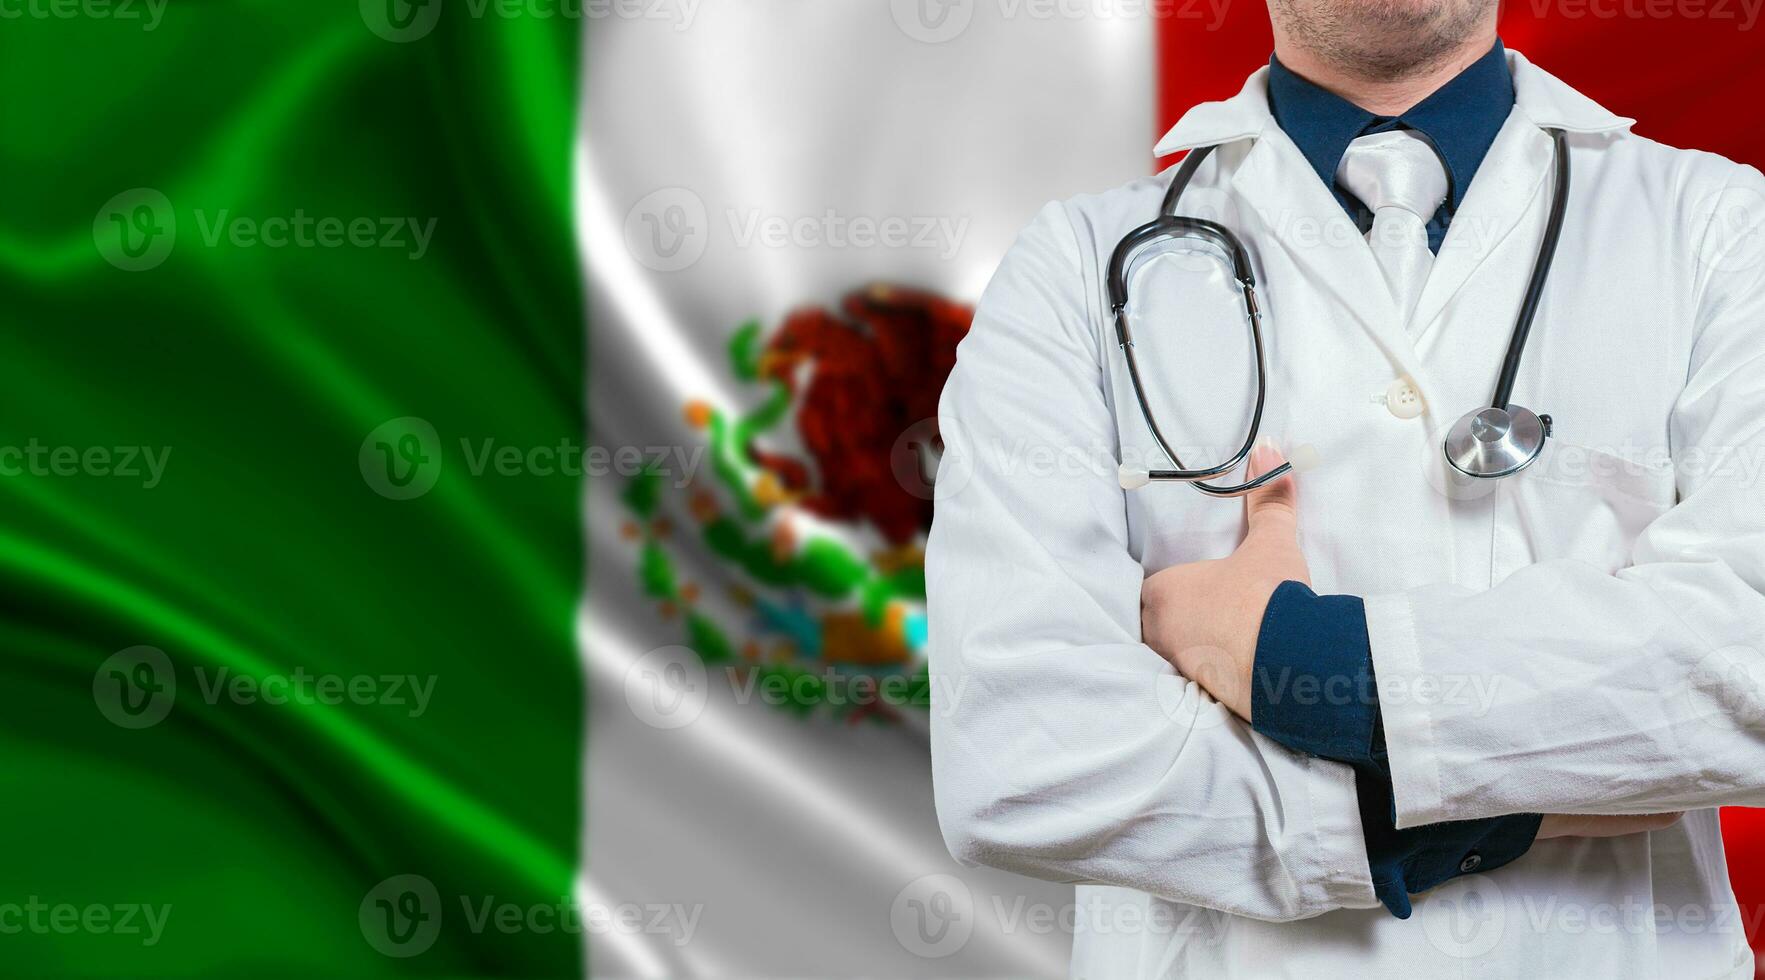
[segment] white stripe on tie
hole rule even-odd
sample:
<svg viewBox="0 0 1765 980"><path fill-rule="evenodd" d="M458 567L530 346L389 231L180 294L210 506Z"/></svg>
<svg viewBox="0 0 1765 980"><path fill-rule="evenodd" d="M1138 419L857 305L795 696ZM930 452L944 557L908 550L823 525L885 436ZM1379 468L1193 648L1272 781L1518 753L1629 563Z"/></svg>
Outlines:
<svg viewBox="0 0 1765 980"><path fill-rule="evenodd" d="M1406 329L1413 331L1412 316L1434 258L1428 246L1427 224L1445 200L1448 192L1447 176L1433 147L1410 131L1398 130L1361 137L1351 142L1339 165L1335 179L1374 213L1373 225L1366 237Z"/></svg>

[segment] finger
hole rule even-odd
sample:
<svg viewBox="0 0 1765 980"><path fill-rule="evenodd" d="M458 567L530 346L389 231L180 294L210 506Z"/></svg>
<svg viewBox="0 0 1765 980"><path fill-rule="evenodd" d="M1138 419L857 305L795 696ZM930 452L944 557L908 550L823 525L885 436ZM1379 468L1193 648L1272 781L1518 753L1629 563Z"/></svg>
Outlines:
<svg viewBox="0 0 1765 980"><path fill-rule="evenodd" d="M1551 814L1544 817L1537 838L1542 839L1566 837L1603 838L1665 830L1677 823L1683 814L1675 812L1657 814L1612 816L1598 815L1569 815Z"/></svg>
<svg viewBox="0 0 1765 980"><path fill-rule="evenodd" d="M1297 494L1294 474L1290 473L1244 496L1248 526L1253 530L1261 523L1278 520L1290 523L1294 520ZM1259 442L1250 453L1247 477L1252 480L1282 464L1285 460L1270 442Z"/></svg>
<svg viewBox="0 0 1765 980"><path fill-rule="evenodd" d="M1664 830L1678 823L1683 814L1676 812L1622 816L1607 816L1590 818L1595 821L1593 832L1583 836L1615 836Z"/></svg>

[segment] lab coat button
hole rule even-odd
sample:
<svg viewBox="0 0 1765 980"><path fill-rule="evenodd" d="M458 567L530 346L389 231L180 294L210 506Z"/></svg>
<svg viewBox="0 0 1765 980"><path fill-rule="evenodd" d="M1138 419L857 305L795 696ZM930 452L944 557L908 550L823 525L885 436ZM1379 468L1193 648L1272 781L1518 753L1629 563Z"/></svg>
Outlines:
<svg viewBox="0 0 1765 980"><path fill-rule="evenodd" d="M1482 864L1482 858L1479 854L1472 852L1463 859L1459 866L1459 872L1467 874L1474 872Z"/></svg>
<svg viewBox="0 0 1765 980"><path fill-rule="evenodd" d="M1410 379L1406 377L1401 377L1391 383L1385 394L1385 402L1392 415L1400 419L1412 419L1422 414L1424 407L1422 396Z"/></svg>

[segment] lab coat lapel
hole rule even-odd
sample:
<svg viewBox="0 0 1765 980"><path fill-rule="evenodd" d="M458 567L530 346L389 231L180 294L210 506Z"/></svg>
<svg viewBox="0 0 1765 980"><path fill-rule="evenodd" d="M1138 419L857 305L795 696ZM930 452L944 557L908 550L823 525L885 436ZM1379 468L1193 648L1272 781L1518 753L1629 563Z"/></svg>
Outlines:
<svg viewBox="0 0 1765 980"><path fill-rule="evenodd" d="M1523 112L1516 108L1496 137L1451 223L1417 305L1414 335L1418 341L1426 340L1453 299L1483 263L1515 233L1532 211L1550 206L1545 189L1554 165L1551 138ZM1538 235L1531 244L1536 252Z"/></svg>
<svg viewBox="0 0 1765 980"><path fill-rule="evenodd" d="M1267 105L1267 67L1255 71L1232 99L1194 106L1158 144L1154 155L1165 156L1201 145L1254 141L1230 182L1248 211L1238 234L1254 252L1265 236L1281 243L1312 283L1320 284L1380 345L1394 365L1420 380L1418 347L1484 261L1506 242L1534 209L1547 208L1552 142L1540 127L1560 127L1572 133L1601 133L1626 129L1634 120L1614 115L1528 61L1519 51L1508 49L1517 102L1466 195L1418 301L1415 332L1400 321L1368 244L1289 138L1277 127ZM1268 284L1272 316L1279 316L1279 290L1297 288L1291 284ZM1254 216L1264 228L1247 227Z"/></svg>
<svg viewBox="0 0 1765 980"><path fill-rule="evenodd" d="M1307 285L1320 286L1338 299L1337 306L1372 337L1393 364L1404 372L1419 377L1418 359L1369 246L1333 194L1319 179L1290 138L1271 123L1245 157L1232 181L1246 208L1261 220L1261 234L1279 241L1302 272ZM1277 282L1269 284L1271 316L1279 318L1281 289L1295 287ZM1294 329L1300 325L1286 324L1281 329Z"/></svg>
<svg viewBox="0 0 1765 980"><path fill-rule="evenodd" d="M1481 266L1500 247L1528 247L1535 256L1548 210L1553 159L1552 141L1544 128L1560 128L1574 135L1624 131L1635 121L1612 113L1528 61L1521 53L1509 48L1508 59L1515 86L1515 106L1480 167L1449 230L1417 307L1417 341L1425 341L1438 326L1454 299ZM1513 238L1517 228L1533 229L1530 237Z"/></svg>

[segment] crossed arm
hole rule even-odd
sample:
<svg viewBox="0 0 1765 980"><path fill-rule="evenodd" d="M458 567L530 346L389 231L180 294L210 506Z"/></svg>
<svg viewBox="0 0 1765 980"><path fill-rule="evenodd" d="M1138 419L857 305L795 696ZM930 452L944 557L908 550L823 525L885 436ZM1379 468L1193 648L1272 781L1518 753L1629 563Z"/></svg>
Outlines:
<svg viewBox="0 0 1765 980"><path fill-rule="evenodd" d="M1635 815L1516 814L1459 822L1449 827L1396 829L1390 769L1385 757L1362 608L1358 603L1328 606L1310 591L1310 574L1297 537L1297 478L1288 478L1245 496L1247 535L1230 557L1171 566L1147 578L1142 590L1142 638L1184 676L1194 679L1241 720L1289 748L1354 765L1375 893L1395 916L1410 916L1409 893L1424 891L1457 874L1491 870L1521 856L1535 839L1569 836L1606 837L1663 829L1680 819L1677 812ZM1268 632L1294 628L1277 622L1277 615L1304 621L1309 658L1269 663L1283 653ZM1337 697L1308 697L1305 708L1281 706L1281 699L1304 681L1315 691L1338 690ZM1281 459L1270 446L1258 446L1249 460L1252 477L1273 468ZM1475 862L1463 865L1455 853L1477 853ZM1277 671L1290 668L1294 676L1277 677ZM1427 862L1426 853L1445 855Z"/></svg>
<svg viewBox="0 0 1765 980"><path fill-rule="evenodd" d="M1377 904L1353 767L1292 750L1251 730L1248 681L1262 611L1279 583L1306 579L1276 534L1254 533L1230 560L1166 570L1148 579L1129 552L1125 513L1112 459L1097 453L1062 456L1067 466L1022 466L1023 453L1117 444L1071 225L1059 205L1050 205L1025 232L990 285L943 398L945 464L927 562L933 664L955 696L932 711L933 764L940 823L957 857L1053 880L1106 882L1261 919L1288 919ZM1735 469L1713 465L1682 483L1681 502L1642 535L1633 566L1615 575L1564 562L1525 568L1482 598L1510 611L1498 630L1480 619L1478 662L1452 638L1467 634L1471 591L1436 585L1365 600L1370 645L1380 678L1473 673L1498 660L1522 676L1486 713L1410 703L1384 717L1397 829L1526 813L1643 815L1733 803L1765 803L1765 733L1748 726L1746 705L1696 679L1712 651L1728 651L1742 670L1757 667L1765 646L1765 509ZM1765 282L1737 275L1707 285L1689 382L1672 421L1676 451L1765 453ZM1578 818L1546 821L1539 832L1599 833L1646 828ZM1584 703L1550 693L1608 684L1615 693ZM1704 700L1666 706L1661 692L1676 689ZM1522 779L1486 779L1492 765L1515 767Z"/></svg>

